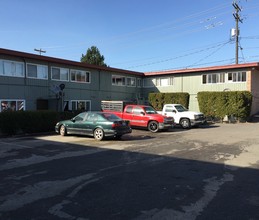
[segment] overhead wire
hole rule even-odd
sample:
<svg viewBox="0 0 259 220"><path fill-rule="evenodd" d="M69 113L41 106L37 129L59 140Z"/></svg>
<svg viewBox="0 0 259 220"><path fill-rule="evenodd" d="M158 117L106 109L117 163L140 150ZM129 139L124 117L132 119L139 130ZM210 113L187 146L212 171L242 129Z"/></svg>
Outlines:
<svg viewBox="0 0 259 220"><path fill-rule="evenodd" d="M230 43L230 40L228 40L228 41L221 45L219 45L219 47L215 50L209 54L207 55L203 58L199 60L191 65L190 65L186 67L190 67L198 64L202 61L206 59L214 54L224 47L226 44Z"/></svg>
<svg viewBox="0 0 259 220"><path fill-rule="evenodd" d="M228 3L224 3L215 7L210 8L206 10L183 17L170 22L167 22L149 27L119 35L109 38L104 39L100 39L101 42L106 41L110 43L114 41L119 41L117 40L125 39L125 37L136 36L142 33L159 32L164 29L169 29L182 27L192 25L190 24L200 23L201 20L206 20L208 16L204 17L206 14L210 14L211 12L221 10L221 15L222 13L222 9L224 9L229 5ZM77 47L87 44L84 42L80 42L73 45L62 45L46 46L41 48L45 48L50 49L56 50L54 49L69 48ZM188 19L191 19L199 17L199 16L203 16L203 18L198 18L200 19L192 22L189 22L188 21ZM186 21L189 23L182 23L184 22L182 21ZM176 24L175 27L171 25Z"/></svg>
<svg viewBox="0 0 259 220"><path fill-rule="evenodd" d="M196 54L216 48L221 47L225 45L231 41L228 40L227 42L219 43L218 43L215 45L208 47L203 48L199 50L195 50L194 52L186 53L182 55L170 58L165 59L152 62L144 64L137 65L128 67L126 68L129 69L139 67L147 66L156 64L170 61L175 60L177 59L186 57Z"/></svg>
<svg viewBox="0 0 259 220"><path fill-rule="evenodd" d="M203 58L196 62L192 65L189 66L194 66L198 64L202 65L201 62L202 61L206 59L214 54L222 48L229 43L233 42L231 41L229 41L227 42L220 47L218 48L214 51ZM142 65L136 65L138 66L137 67L142 66L152 65L158 63L170 61L173 59L181 58L179 56L177 57L172 58L168 59L165 59L161 61L162 60L155 62L149 63ZM245 37L248 39L259 39L259 36L254 36L252 37ZM242 54L243 63L244 62L246 62L245 56L244 55L243 50L241 50ZM137 66L133 66L134 67L136 67ZM225 14L224 12L223 14Z"/></svg>
<svg viewBox="0 0 259 220"><path fill-rule="evenodd" d="M221 24L217 19L220 20L220 17L230 13L229 7L229 3L225 3L214 7L195 13L189 15L175 20L173 21L167 22L138 30L115 36L110 38L102 39L101 40L110 44L129 38L136 37L140 37L144 34L157 33L158 40L154 39L148 41L144 40L144 44L158 42L179 37L188 34L196 33L204 30L204 26L206 29L206 23L208 28L213 28L216 23L219 27ZM149 66L174 60L186 57L216 48L216 50L212 52L192 65L193 66L197 65L206 59L210 57L230 42L228 41L221 44L217 44L216 46L208 47L190 53L186 53L182 55L169 58L160 59L155 61L130 66L129 69L140 67ZM177 33L167 34L166 37L161 37L161 33L164 31L169 31L173 29L174 30L178 29L179 30ZM140 61L156 59L157 58L145 58L143 59L138 59L131 61L127 61L123 63L129 63L140 62ZM86 44L82 42L74 45L69 45L70 49L74 47L78 47ZM127 47L136 47L138 44L128 44L124 42L123 44ZM51 48L55 49L68 48L67 44L66 46L54 46ZM244 38L241 39L259 39L259 36L250 37ZM187 27L195 27L191 30L186 30ZM214 24L210 22L214 21L215 19L215 24ZM224 24L227 22L224 18ZM208 14L210 16L208 19ZM149 37L145 39L150 39ZM211 27L209 24L211 23ZM213 16L210 15L213 14ZM216 19L212 18L218 18Z"/></svg>

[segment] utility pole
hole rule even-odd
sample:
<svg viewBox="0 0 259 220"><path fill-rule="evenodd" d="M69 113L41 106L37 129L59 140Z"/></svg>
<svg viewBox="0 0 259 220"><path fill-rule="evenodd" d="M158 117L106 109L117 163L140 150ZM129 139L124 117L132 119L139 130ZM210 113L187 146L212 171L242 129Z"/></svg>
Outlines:
<svg viewBox="0 0 259 220"><path fill-rule="evenodd" d="M34 49L34 51L39 52L40 56L42 53L46 53L46 51L45 51L40 48L41 49Z"/></svg>
<svg viewBox="0 0 259 220"><path fill-rule="evenodd" d="M240 18L239 13L241 10L241 9L238 4L236 0L232 3L232 4L235 9L235 12L233 14L234 17L236 22L235 39L235 63L238 64L238 58L239 42L239 22L243 23L242 22L242 19Z"/></svg>

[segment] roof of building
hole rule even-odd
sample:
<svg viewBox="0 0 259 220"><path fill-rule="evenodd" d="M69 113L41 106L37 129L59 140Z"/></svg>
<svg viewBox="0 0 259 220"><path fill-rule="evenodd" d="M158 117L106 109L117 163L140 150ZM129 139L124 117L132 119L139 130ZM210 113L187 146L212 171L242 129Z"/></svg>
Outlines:
<svg viewBox="0 0 259 220"><path fill-rule="evenodd" d="M19 57L23 58L39 60L47 62L51 62L56 63L67 65L87 68L91 69L108 71L113 72L123 73L127 74L143 76L144 74L145 73L134 71L132 71L121 69L110 67L99 66L85 63L73 61L57 58L40 55L28 53L17 51L6 49L0 48L0 54Z"/></svg>
<svg viewBox="0 0 259 220"><path fill-rule="evenodd" d="M255 68L253 69L259 70L259 64L258 62L254 62L252 63L236 64L220 66L204 67L198 68L194 68L188 69L190 68L175 70L171 70L152 72L144 72L145 76L163 75L174 74L184 74L200 72L206 72L224 70L242 69L246 69L246 68L250 69Z"/></svg>
<svg viewBox="0 0 259 220"><path fill-rule="evenodd" d="M43 61L57 63L67 65L87 68L91 69L108 71L113 72L129 74L133 75L146 76L162 75L177 74L186 74L195 73L206 72L223 70L246 69L253 69L259 70L259 62L236 64L218 66L206 67L194 68L190 68L174 70L170 70L151 72L144 72L146 73L140 72L127 70L110 67L99 66L80 62L67 60L58 58L51 57L40 55L28 53L0 48L0 54L8 55L13 56L30 59L34 59Z"/></svg>

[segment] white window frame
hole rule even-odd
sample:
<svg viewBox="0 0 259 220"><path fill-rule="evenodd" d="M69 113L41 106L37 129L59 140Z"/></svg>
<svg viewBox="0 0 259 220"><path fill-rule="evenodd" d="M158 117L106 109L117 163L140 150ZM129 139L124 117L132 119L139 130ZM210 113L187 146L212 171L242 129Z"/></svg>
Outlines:
<svg viewBox="0 0 259 220"><path fill-rule="evenodd" d="M70 72L70 80L71 82L82 83L90 83L91 81L91 73L89 71L85 71L81 70L71 69ZM82 77L84 74L84 79L85 79L84 81L80 80L76 80ZM75 80L73 79L72 78L75 73Z"/></svg>
<svg viewBox="0 0 259 220"><path fill-rule="evenodd" d="M112 75L112 85L117 86L126 86L126 77L125 76L117 75Z"/></svg>
<svg viewBox="0 0 259 220"><path fill-rule="evenodd" d="M142 85L143 82L141 78L137 78L137 87L140 88L141 88L143 84Z"/></svg>
<svg viewBox="0 0 259 220"><path fill-rule="evenodd" d="M235 83L246 83L247 81L247 72L245 71L240 71L236 72L228 72L227 74L227 78L228 82Z"/></svg>
<svg viewBox="0 0 259 220"><path fill-rule="evenodd" d="M156 86L156 79L154 78L144 78L143 81L143 88L152 88Z"/></svg>
<svg viewBox="0 0 259 220"><path fill-rule="evenodd" d="M162 78L157 78L156 82L156 86L161 87L165 87L174 85L173 84L173 77L160 77Z"/></svg>
<svg viewBox="0 0 259 220"><path fill-rule="evenodd" d="M220 84L225 83L225 73L213 73L211 74L203 74L202 77L202 84ZM204 82L204 77L206 77L206 82Z"/></svg>
<svg viewBox="0 0 259 220"><path fill-rule="evenodd" d="M26 110L26 104L24 99L1 99L0 102L0 112L7 110L16 111L22 110L20 111ZM15 106L12 105L15 103Z"/></svg>
<svg viewBox="0 0 259 220"><path fill-rule="evenodd" d="M68 100L70 101L65 101L68 105L68 110L75 111L91 111L91 100ZM64 106L65 108L65 105Z"/></svg>
<svg viewBox="0 0 259 220"><path fill-rule="evenodd" d="M26 66L27 70L26 68L26 72L27 78L31 78L40 79L47 80L48 78L48 67L47 65L43 65L32 63L27 63ZM36 75L38 76L34 77L29 75L28 65L31 65L36 66L37 70L37 71Z"/></svg>
<svg viewBox="0 0 259 220"><path fill-rule="evenodd" d="M10 60L0 60L0 76L18 77L22 78L25 77L25 71L24 64L23 62L19 62ZM8 70L8 66L10 65L9 69L11 70L9 72Z"/></svg>
<svg viewBox="0 0 259 220"><path fill-rule="evenodd" d="M53 66L52 68L51 66L51 80L58 81L69 81L69 69L67 68L57 67ZM59 79L53 78L53 69L59 69L60 73L59 71ZM66 75L68 76L64 78L64 75ZM65 72L67 73L64 73Z"/></svg>
<svg viewBox="0 0 259 220"><path fill-rule="evenodd" d="M136 87L136 78L134 77L127 77L126 80L126 85L129 87Z"/></svg>

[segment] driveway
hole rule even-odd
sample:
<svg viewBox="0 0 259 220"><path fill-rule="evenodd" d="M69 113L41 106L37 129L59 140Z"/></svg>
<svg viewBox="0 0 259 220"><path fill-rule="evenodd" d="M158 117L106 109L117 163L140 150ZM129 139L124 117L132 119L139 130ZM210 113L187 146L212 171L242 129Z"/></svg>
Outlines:
<svg viewBox="0 0 259 220"><path fill-rule="evenodd" d="M151 133L144 130L134 130L132 134L123 136L121 141L107 140L99 142L91 138L79 136L69 136L63 137L56 135L17 137L0 139L0 219L38 220L43 219L73 219L77 220L98 219L130 219L137 220L152 219L156 220L169 219L259 219L259 123L241 123L239 124L216 124L188 130L177 128L167 132Z"/></svg>

